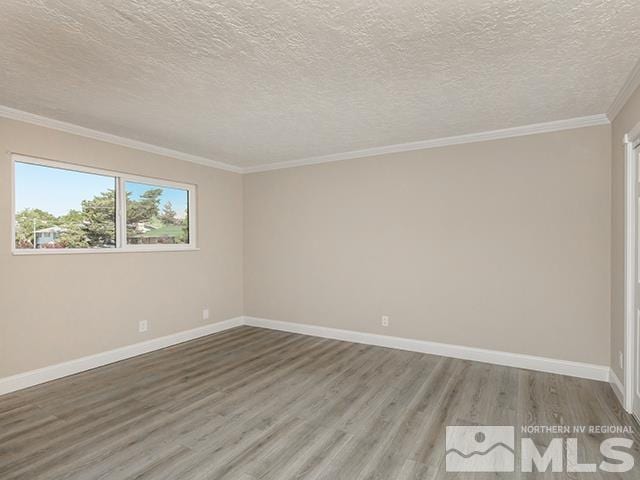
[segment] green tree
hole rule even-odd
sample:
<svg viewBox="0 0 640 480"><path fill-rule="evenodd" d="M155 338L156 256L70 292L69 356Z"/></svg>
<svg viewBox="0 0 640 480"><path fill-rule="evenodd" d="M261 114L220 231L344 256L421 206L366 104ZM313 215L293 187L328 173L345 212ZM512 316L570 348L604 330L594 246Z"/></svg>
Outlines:
<svg viewBox="0 0 640 480"><path fill-rule="evenodd" d="M72 223L64 225L64 230L61 234L58 242L62 248L88 248L92 245L90 245L86 230L83 224L79 223Z"/></svg>
<svg viewBox="0 0 640 480"><path fill-rule="evenodd" d="M114 246L116 242L115 239L115 191L111 189L96 196L91 200L82 200L82 225L79 230L85 233L87 244L92 247L105 246ZM78 237L75 233L73 237Z"/></svg>
<svg viewBox="0 0 640 480"><path fill-rule="evenodd" d="M181 223L176 217L176 213L172 206L172 204L169 200L169 202L165 203L163 207L162 213L160 214L159 218L164 224L173 225L177 225Z"/></svg>
<svg viewBox="0 0 640 480"><path fill-rule="evenodd" d="M188 211L187 211L185 216L180 223L180 224L182 228L181 237L180 235L179 241L183 243L189 243L189 215Z"/></svg>
<svg viewBox="0 0 640 480"><path fill-rule="evenodd" d="M57 218L50 213L39 209L32 209L26 208L16 214L16 237L15 239L17 248L33 248L34 230L38 230L44 228L48 228L56 225Z"/></svg>
<svg viewBox="0 0 640 480"><path fill-rule="evenodd" d="M163 189L159 188L145 191L138 200L131 200L131 192L127 192L127 221L130 232L134 231L137 224L140 223L150 223L159 216L160 197L163 195Z"/></svg>
<svg viewBox="0 0 640 480"><path fill-rule="evenodd" d="M90 247L89 240L86 235L85 222L84 224L85 217L84 212L72 209L66 214L58 218L58 225L65 230L60 235L58 243L64 248L86 248Z"/></svg>
<svg viewBox="0 0 640 480"><path fill-rule="evenodd" d="M84 219L83 212L73 209L66 214L62 216L58 217L59 226L66 228L67 226L71 226L73 224L78 224L78 225L82 224Z"/></svg>

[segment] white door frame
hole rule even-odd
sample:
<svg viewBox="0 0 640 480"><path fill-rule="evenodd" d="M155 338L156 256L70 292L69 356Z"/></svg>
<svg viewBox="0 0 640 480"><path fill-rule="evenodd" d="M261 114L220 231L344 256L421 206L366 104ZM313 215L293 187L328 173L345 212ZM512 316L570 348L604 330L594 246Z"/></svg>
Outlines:
<svg viewBox="0 0 640 480"><path fill-rule="evenodd" d="M625 280L625 316L624 339L624 407L627 412L631 413L633 409L634 389L635 318L636 312L635 298L636 292L636 269L638 264L636 257L637 206L636 187L638 183L638 160L634 155L634 148L640 139L640 123L624 136L625 156L625 258L624 262Z"/></svg>

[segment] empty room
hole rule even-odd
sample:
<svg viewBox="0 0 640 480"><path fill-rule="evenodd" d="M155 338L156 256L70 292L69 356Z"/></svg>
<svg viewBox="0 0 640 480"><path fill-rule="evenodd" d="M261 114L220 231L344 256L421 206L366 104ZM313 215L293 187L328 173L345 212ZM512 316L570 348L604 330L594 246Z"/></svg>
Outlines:
<svg viewBox="0 0 640 480"><path fill-rule="evenodd" d="M636 0L263 0L1 0L0 5L0 480L263 480L640 479L640 2Z"/></svg>

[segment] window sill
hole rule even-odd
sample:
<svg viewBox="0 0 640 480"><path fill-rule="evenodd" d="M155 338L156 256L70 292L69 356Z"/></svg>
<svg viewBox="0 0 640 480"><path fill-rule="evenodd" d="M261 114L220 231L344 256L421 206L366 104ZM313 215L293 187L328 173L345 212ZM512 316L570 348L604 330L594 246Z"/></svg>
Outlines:
<svg viewBox="0 0 640 480"><path fill-rule="evenodd" d="M44 255L66 255L89 254L106 254L139 253L179 252L198 251L201 249L199 248L191 246L185 247L158 247L154 248L146 247L135 248L130 247L126 248L100 249L35 249L13 250L12 253L15 256Z"/></svg>

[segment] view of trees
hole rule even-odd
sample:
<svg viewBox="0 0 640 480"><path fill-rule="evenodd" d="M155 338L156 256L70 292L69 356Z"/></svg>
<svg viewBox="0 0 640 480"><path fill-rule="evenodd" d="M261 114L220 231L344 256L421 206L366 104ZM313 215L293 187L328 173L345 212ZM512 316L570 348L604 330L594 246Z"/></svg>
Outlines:
<svg viewBox="0 0 640 480"><path fill-rule="evenodd" d="M16 248L33 248L33 232L39 229L51 227L56 223L57 219L54 215L39 209L24 209L16 214Z"/></svg>
<svg viewBox="0 0 640 480"><path fill-rule="evenodd" d="M127 234L128 242L134 244L175 243L188 243L188 218L179 218L170 201L166 202L160 209L161 199L164 190L160 188L153 188L143 192L138 200L131 200L130 192L127 192Z"/></svg>
<svg viewBox="0 0 640 480"><path fill-rule="evenodd" d="M21 249L34 248L34 242L40 230L52 229L50 241L36 242L36 246L47 248L113 248L116 244L116 226L115 191L111 189L96 195L93 199L81 201L81 210L72 210L59 217L38 208L26 208L16 214L16 247ZM161 206L162 188L152 188L142 193L138 199L133 200L131 192L127 191L127 235L128 243L135 244L176 243L188 243L188 217L179 218L170 201Z"/></svg>

